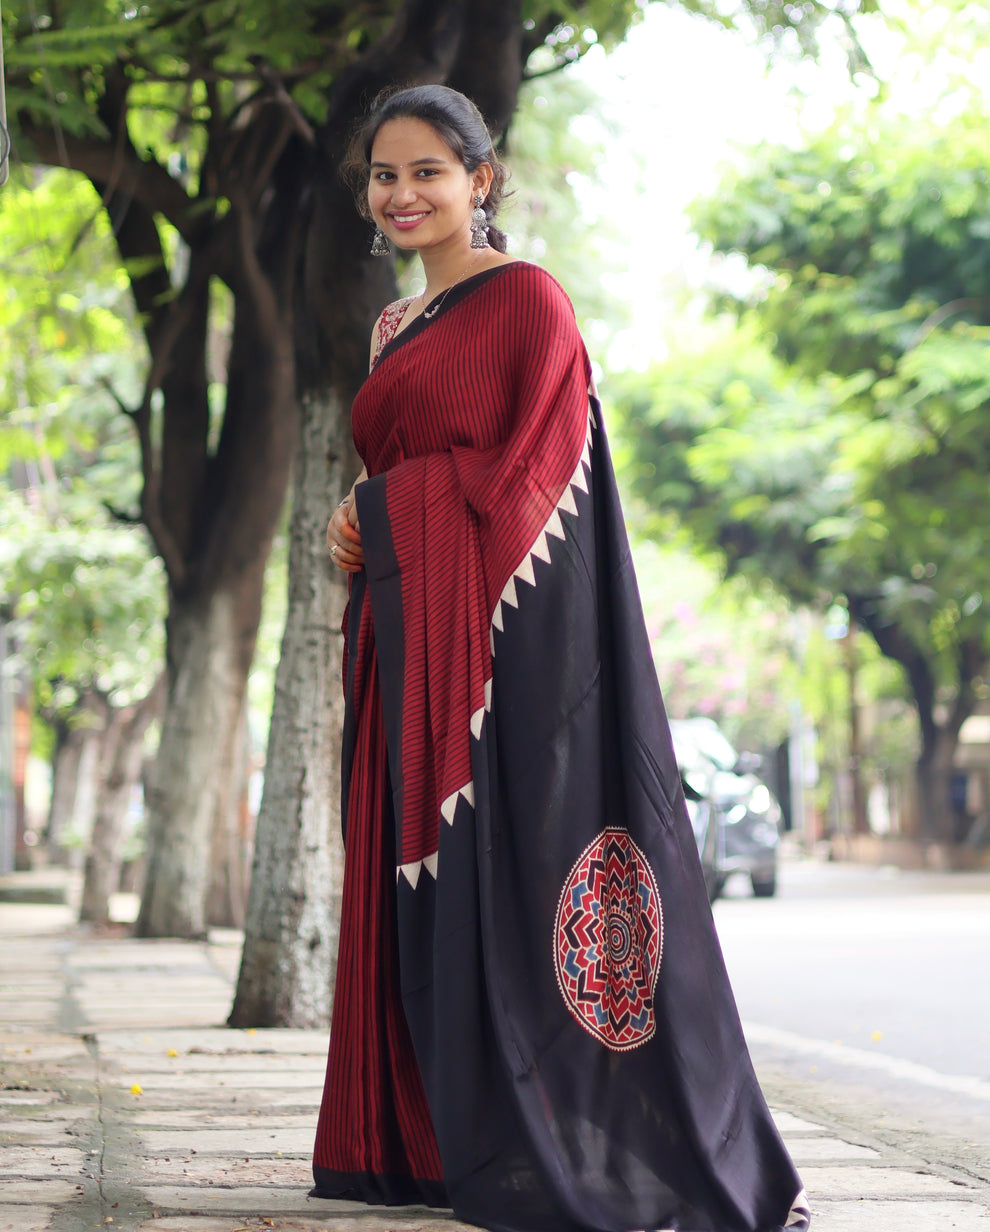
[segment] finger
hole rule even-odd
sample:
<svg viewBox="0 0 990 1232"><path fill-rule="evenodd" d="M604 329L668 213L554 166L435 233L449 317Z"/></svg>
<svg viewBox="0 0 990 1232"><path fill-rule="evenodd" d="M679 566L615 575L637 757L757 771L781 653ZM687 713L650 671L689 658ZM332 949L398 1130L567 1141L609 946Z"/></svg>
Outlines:
<svg viewBox="0 0 990 1232"><path fill-rule="evenodd" d="M359 544L337 542L331 546L330 553L336 562L363 563L364 556L362 548Z"/></svg>
<svg viewBox="0 0 990 1232"><path fill-rule="evenodd" d="M341 538L345 537L353 543L360 544L361 540L361 535L356 523L345 520L340 526Z"/></svg>
<svg viewBox="0 0 990 1232"><path fill-rule="evenodd" d="M326 539L328 549L332 549L335 543L342 546L360 542L360 534L351 527L346 517L346 513L339 507L334 513L327 526Z"/></svg>
<svg viewBox="0 0 990 1232"><path fill-rule="evenodd" d="M359 545L336 542L331 546L330 553L333 563L346 571L354 571L363 567L364 560L363 553Z"/></svg>

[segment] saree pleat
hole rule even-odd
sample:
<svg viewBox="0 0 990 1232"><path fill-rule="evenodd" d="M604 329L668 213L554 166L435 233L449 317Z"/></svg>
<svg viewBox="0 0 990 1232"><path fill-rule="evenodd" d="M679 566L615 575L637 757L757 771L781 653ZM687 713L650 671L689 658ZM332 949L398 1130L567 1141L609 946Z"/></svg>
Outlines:
<svg viewBox="0 0 990 1232"><path fill-rule="evenodd" d="M395 912L394 833L381 702L374 649L371 645L364 656L363 704L356 726L350 778L352 787L342 901L337 978L326 1081L317 1132L314 1165L318 1196L359 1198L372 1203L446 1205L440 1163L427 1102L401 1002L399 986Z"/></svg>

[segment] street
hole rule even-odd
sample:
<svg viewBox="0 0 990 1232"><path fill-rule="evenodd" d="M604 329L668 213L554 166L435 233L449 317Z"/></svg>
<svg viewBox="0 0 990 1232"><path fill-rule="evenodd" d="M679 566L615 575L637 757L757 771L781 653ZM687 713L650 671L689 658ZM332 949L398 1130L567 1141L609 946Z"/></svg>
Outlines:
<svg viewBox="0 0 990 1232"><path fill-rule="evenodd" d="M744 879L735 878L713 911L752 1054L769 1097L833 1117L838 1127L853 1128L895 1147L924 1153L982 1179L990 1178L990 875L921 873L804 861L782 863L778 898L754 900Z"/></svg>

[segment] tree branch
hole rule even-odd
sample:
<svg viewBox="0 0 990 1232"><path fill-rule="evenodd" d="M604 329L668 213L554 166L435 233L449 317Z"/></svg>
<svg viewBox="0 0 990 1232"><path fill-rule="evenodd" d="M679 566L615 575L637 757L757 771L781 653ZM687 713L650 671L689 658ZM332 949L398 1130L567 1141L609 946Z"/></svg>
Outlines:
<svg viewBox="0 0 990 1232"><path fill-rule="evenodd" d="M958 299L943 305L931 313L921 325L906 349L910 351L917 347L921 343L948 318L959 313L970 310L979 311L987 308L988 302L985 298L966 297Z"/></svg>
<svg viewBox="0 0 990 1232"><path fill-rule="evenodd" d="M901 664L906 671L918 712L923 747L922 760L933 755L937 733L935 717L936 683L926 658L902 627L884 618L875 596L847 594L850 617L866 629L885 656Z"/></svg>
<svg viewBox="0 0 990 1232"><path fill-rule="evenodd" d="M98 383L106 390L117 405L119 410L130 419L133 421L136 413L133 408L129 407L115 390L109 378L105 376L101 376Z"/></svg>
<svg viewBox="0 0 990 1232"><path fill-rule="evenodd" d="M196 243L208 225L207 221L195 214L192 202L183 187L156 160L139 158L132 147L120 155L114 141L64 135L69 168L81 172L93 181L112 186L116 183L126 183L126 192L150 210L160 212L189 244ZM21 131L31 147L31 156L28 160L51 166L63 166L53 131L35 127L24 127Z"/></svg>

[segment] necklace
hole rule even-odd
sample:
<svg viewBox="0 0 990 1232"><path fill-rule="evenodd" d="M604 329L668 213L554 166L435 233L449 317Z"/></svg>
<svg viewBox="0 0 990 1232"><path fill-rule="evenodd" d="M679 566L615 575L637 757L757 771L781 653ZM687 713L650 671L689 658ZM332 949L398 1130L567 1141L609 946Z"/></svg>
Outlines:
<svg viewBox="0 0 990 1232"><path fill-rule="evenodd" d="M424 302L423 315L425 319L432 320L440 310L451 290L465 279L482 254L478 253L473 256L457 279L443 291L437 303L430 309L425 309L425 290L422 297Z"/></svg>

